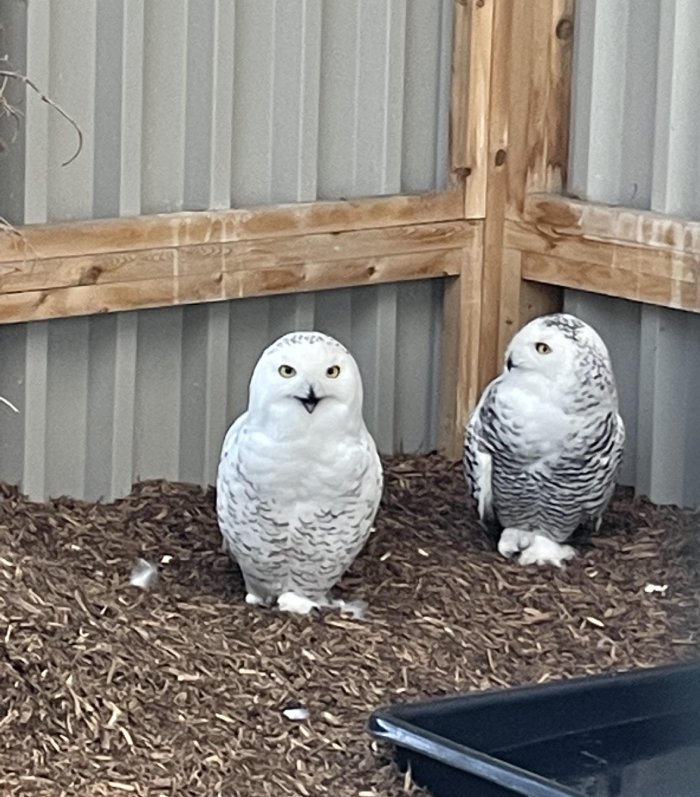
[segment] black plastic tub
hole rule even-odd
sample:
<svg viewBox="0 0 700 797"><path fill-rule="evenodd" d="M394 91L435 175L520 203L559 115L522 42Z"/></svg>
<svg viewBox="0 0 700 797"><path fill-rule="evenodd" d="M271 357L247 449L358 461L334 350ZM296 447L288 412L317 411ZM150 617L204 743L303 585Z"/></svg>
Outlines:
<svg viewBox="0 0 700 797"><path fill-rule="evenodd" d="M403 770L410 765L414 782L428 788L436 797L510 797L514 795L542 797L700 797L700 663L638 670L618 675L597 676L526 687L492 690L379 709L370 717L369 730L376 737L395 744L397 762Z"/></svg>

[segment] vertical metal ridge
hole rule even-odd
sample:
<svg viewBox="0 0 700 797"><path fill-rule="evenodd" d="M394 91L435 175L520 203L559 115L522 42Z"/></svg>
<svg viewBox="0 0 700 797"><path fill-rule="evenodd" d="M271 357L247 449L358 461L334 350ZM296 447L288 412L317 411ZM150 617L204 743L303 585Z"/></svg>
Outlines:
<svg viewBox="0 0 700 797"><path fill-rule="evenodd" d="M236 0L216 0L215 6L216 10L212 67L212 93L215 99L212 110L211 140L210 147L211 154L209 200L209 207L213 209L223 209L231 207L231 156L233 132L233 89L235 54L234 48L235 36L235 17Z"/></svg>
<svg viewBox="0 0 700 797"><path fill-rule="evenodd" d="M6 406L0 406L0 423L2 431L0 435L0 478L12 484L21 484L25 467L26 451L25 438L29 415L27 404L27 324L15 324L3 327L0 331L0 394L18 408L16 413ZM43 413L45 406L40 404Z"/></svg>
<svg viewBox="0 0 700 797"><path fill-rule="evenodd" d="M55 102L62 106L80 128L82 133L82 149L75 159L68 163L77 150L78 141L75 129L59 114L52 109L49 114L47 139L48 149L47 168L48 172L47 217L49 221L59 221L91 218L93 214L93 182L95 131L95 58L97 5L91 0L64 0L60 3L51 4L51 21L49 37L49 94Z"/></svg>
<svg viewBox="0 0 700 797"><path fill-rule="evenodd" d="M94 114L94 139L93 202L92 215L97 218L108 218L120 215L119 191L120 180L122 99L121 90L123 67L123 52L121 32L124 24L124 5L120 3L97 4L95 53Z"/></svg>
<svg viewBox="0 0 700 797"><path fill-rule="evenodd" d="M203 452L204 466L199 480L204 484L214 483L221 446L227 426L228 372L228 354L230 335L230 308L223 302L208 307L208 319L206 353L207 366L205 395L206 405L205 421L203 433Z"/></svg>
<svg viewBox="0 0 700 797"><path fill-rule="evenodd" d="M86 0L26 0L14 35L27 47L27 73L76 117L89 140L76 164L60 168L73 130L36 97L28 99L23 161L10 178L21 221L119 215L300 201L399 192L410 177L410 191L432 190L446 176L452 0L430 0L418 9L404 0L325 4L320 0L149 0L125 0L107 5ZM212 482L225 429L246 406L249 375L264 347L289 330L319 328L340 339L355 353L365 378L365 417L383 451L430 444L436 422L435 365L410 370L408 352L434 353L441 294L434 285L408 283L283 296L0 327L0 353L22 414L1 443L13 458L0 464L0 477L17 481L37 499L59 491L91 499L124 495L138 478L183 479ZM403 88L411 66L416 102Z"/></svg>
<svg viewBox="0 0 700 797"><path fill-rule="evenodd" d="M25 191L23 223L28 224L46 222L48 210L48 153L49 107L31 92L27 92L27 98L24 122L25 150ZM26 66L28 75L38 86L49 87L50 64L49 49L50 27L50 9L49 4L30 2L27 7L27 43Z"/></svg>
<svg viewBox="0 0 700 797"><path fill-rule="evenodd" d="M24 378L25 391L23 404L24 412L24 468L22 478L22 489L34 497L45 497L46 491L47 418L48 408L48 352L49 322L35 322L26 326L26 356Z"/></svg>
<svg viewBox="0 0 700 797"><path fill-rule="evenodd" d="M4 89L4 99L21 114L18 120L5 113L0 118L0 187L0 216L12 224L19 225L24 222L25 162L26 158L25 141L26 98L28 90L20 80L7 80ZM27 4L21 0L10 0L0 4L0 57L4 58L3 68L27 74L27 43L26 39L27 21Z"/></svg>
<svg viewBox="0 0 700 797"><path fill-rule="evenodd" d="M700 81L697 41L700 36L700 8L691 0L615 0L578 0L577 5L570 175L569 190L585 199L647 209L690 218L700 218L700 105L697 101ZM616 356L622 413L628 429L627 453L622 472L623 480L660 503L700 504L700 481L694 478L700 459L691 442L696 425L692 422L694 374L688 363L700 362L700 327L692 314L639 304L633 312L627 302L566 291L566 306L592 321Z"/></svg>
<svg viewBox="0 0 700 797"><path fill-rule="evenodd" d="M120 127L120 171L119 204L120 215L138 215L141 211L142 178L141 180L142 148L143 104L144 76L143 72L145 19L144 3L140 0L124 0L123 28L121 34L123 54L120 106L121 110Z"/></svg>
<svg viewBox="0 0 700 797"><path fill-rule="evenodd" d="M654 136L654 160L651 208L674 215L700 217L700 110L698 100L700 88L700 60L698 56L698 37L700 33L700 15L697 3L689 3L685 0L661 3L661 14L658 75L657 80L657 108Z"/></svg>
<svg viewBox="0 0 700 797"><path fill-rule="evenodd" d="M134 448L134 475L138 478L162 478L178 480L180 472L182 389L183 359L182 351L184 308L175 307L140 312L138 327L135 389Z"/></svg>
<svg viewBox="0 0 700 797"><path fill-rule="evenodd" d="M275 59L274 46L273 3L260 3L256 0L238 0L236 7L235 39L234 50L235 57L233 95L233 135L231 157L231 201L238 206L270 203L271 173L271 150L273 107L273 75Z"/></svg>
<svg viewBox="0 0 700 797"><path fill-rule="evenodd" d="M150 213L178 211L183 209L187 70L187 0L149 0L144 6L143 83L141 188L142 196L142 212Z"/></svg>
<svg viewBox="0 0 700 797"><path fill-rule="evenodd" d="M128 312L117 315L115 335L113 414L111 445L109 450L111 481L109 488L110 497L124 494L128 492L134 479L135 455L134 451L136 426L135 421L136 379L138 348L138 312Z"/></svg>

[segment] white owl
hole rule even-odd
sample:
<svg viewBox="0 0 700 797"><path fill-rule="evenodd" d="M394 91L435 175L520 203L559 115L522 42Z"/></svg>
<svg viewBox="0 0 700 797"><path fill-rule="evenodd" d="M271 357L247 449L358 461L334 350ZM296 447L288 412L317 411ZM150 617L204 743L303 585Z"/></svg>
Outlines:
<svg viewBox="0 0 700 797"><path fill-rule="evenodd" d="M292 332L280 338L264 351L254 369L249 388L249 408L230 427L224 441L217 476L217 515L225 547L239 565L245 581L248 604L275 604L282 610L305 614L315 608L340 604L329 599L328 593L353 561L368 538L381 497L383 478L378 451L362 417L363 388L359 369L352 355L335 339L317 332Z"/></svg>
<svg viewBox="0 0 700 797"><path fill-rule="evenodd" d="M597 529L613 491L623 452L625 432L618 410L617 391L608 351L598 333L580 319L564 313L535 318L515 335L506 352L504 372L487 387L467 424L464 461L466 476L482 522L495 523L503 528L497 548L504 557L519 555L520 564L554 564L558 566L575 555L573 547L563 544L581 524L594 524Z"/></svg>

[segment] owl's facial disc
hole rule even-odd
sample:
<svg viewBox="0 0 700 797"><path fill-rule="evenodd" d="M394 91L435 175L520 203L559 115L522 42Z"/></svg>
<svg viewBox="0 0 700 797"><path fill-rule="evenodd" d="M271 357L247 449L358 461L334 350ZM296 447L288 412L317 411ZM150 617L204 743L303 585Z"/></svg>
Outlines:
<svg viewBox="0 0 700 797"><path fill-rule="evenodd" d="M317 396L312 386L309 386L308 393L304 396L295 396L296 399L301 402L308 414L312 414L321 400L321 397Z"/></svg>

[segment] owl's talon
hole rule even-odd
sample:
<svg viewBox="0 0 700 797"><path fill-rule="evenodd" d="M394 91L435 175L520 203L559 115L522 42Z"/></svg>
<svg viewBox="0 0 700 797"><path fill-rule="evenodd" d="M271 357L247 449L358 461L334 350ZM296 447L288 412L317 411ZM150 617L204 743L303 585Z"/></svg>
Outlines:
<svg viewBox="0 0 700 797"><path fill-rule="evenodd" d="M251 592L247 592L245 599L246 604L253 606L261 605L265 603L265 600L261 597Z"/></svg>
<svg viewBox="0 0 700 797"><path fill-rule="evenodd" d="M533 564L540 565L546 565L550 564L560 568L564 566L565 562L575 557L575 551L572 546L560 544L540 534L534 534L531 543L528 548L521 553L519 560L519 564L525 566Z"/></svg>
<svg viewBox="0 0 700 797"><path fill-rule="evenodd" d="M280 610L286 612L303 615L308 615L315 609L320 608L320 604L310 599L292 592L285 592L280 595L277 600L277 605Z"/></svg>
<svg viewBox="0 0 700 797"><path fill-rule="evenodd" d="M511 559L515 557L528 547L532 539L533 533L525 530L514 528L505 528L501 534L498 544L498 551L505 559Z"/></svg>

